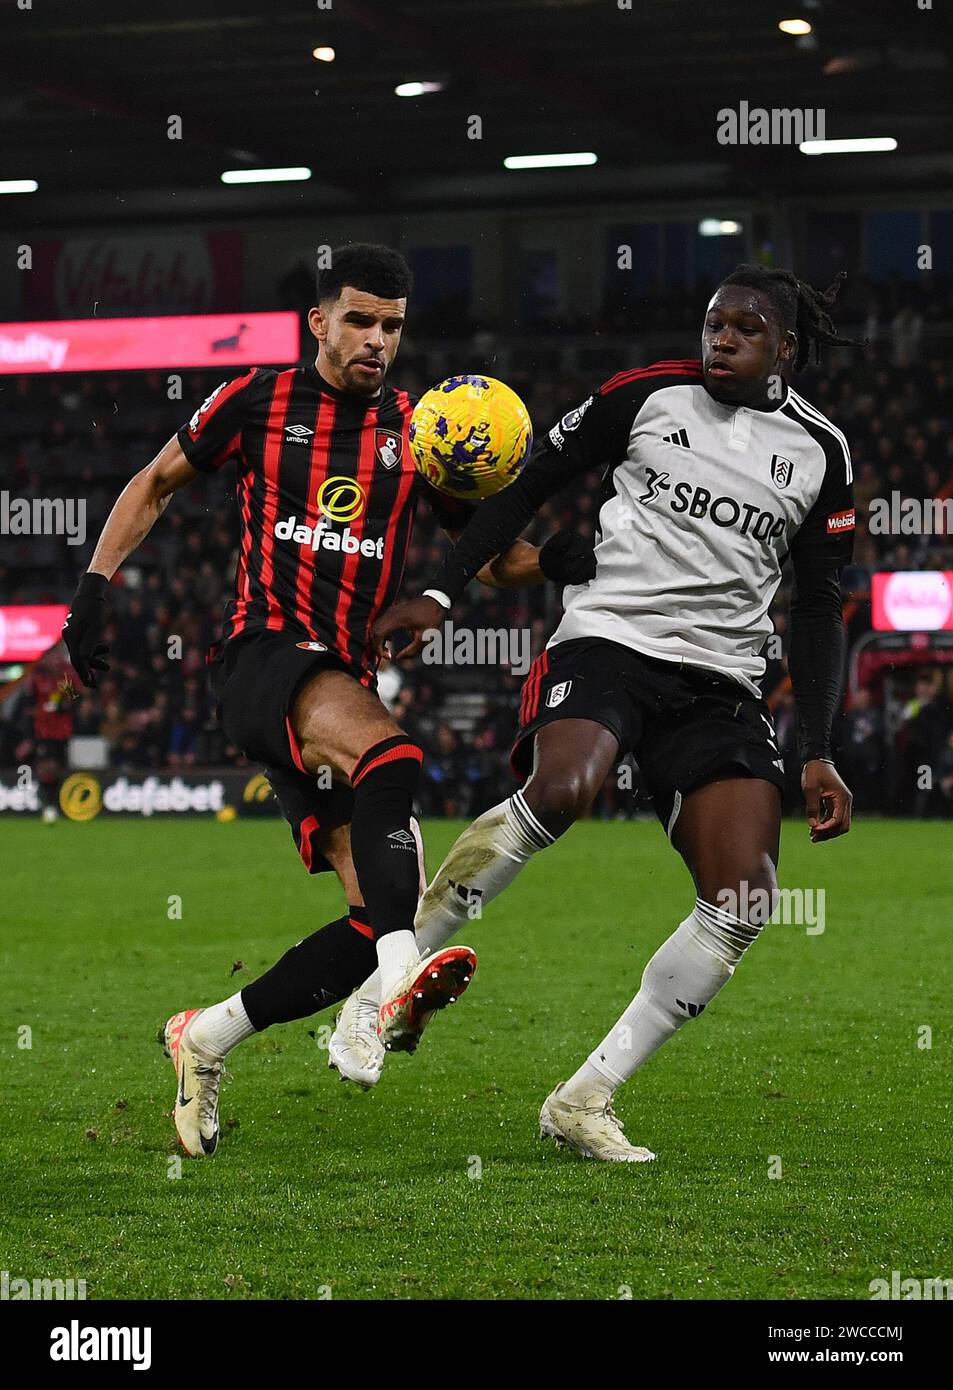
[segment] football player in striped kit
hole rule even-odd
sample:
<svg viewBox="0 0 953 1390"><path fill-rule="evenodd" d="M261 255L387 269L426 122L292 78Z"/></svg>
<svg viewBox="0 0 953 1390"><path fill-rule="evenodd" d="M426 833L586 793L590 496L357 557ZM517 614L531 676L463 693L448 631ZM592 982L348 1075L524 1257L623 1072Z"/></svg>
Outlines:
<svg viewBox="0 0 953 1390"><path fill-rule="evenodd" d="M704 315L700 360L667 361L620 373L560 421L541 442L518 481L478 510L422 597L399 603L376 623L373 634L380 650L397 629L413 634L400 656L417 654L424 630L437 626L484 562L514 541L544 501L588 469L605 467L598 507L595 578L565 591L565 616L526 680L513 768L528 779L523 789L479 818L458 840L417 909L418 940L435 950L587 811L620 757L633 752L663 826L694 880L695 904L645 967L640 989L615 1025L578 1070L549 1094L540 1113L541 1132L589 1157L643 1163L655 1155L629 1142L612 1108L613 1093L688 1019L698 1017L731 975L769 916L777 885L783 763L758 682L766 667L761 652L773 629L768 612L789 554L794 573L789 665L798 714L802 781L812 842L826 841L849 830L852 800L831 759L831 728L839 697L845 648L839 573L850 557L854 522L851 461L845 435L791 387L789 377L819 344L855 345L837 335L829 315L840 281L821 294L788 271L741 266L718 286ZM375 1040L365 1037L367 1055L384 1062Z"/></svg>
<svg viewBox="0 0 953 1390"><path fill-rule="evenodd" d="M217 388L155 458L130 481L108 518L63 630L71 660L85 685L105 669L106 600L111 576L147 535L177 490L203 474L233 463L240 517L240 544L234 594L226 609L222 639L211 652L210 676L220 721L233 743L264 765L308 871L335 870L347 895L348 912L294 946L265 975L218 1005L176 1013L166 1023L164 1042L177 1071L175 1126L186 1152L199 1157L215 1153L219 1137L219 1091L223 1059L242 1039L273 1024L305 1017L344 997L377 966L381 983L371 1017L362 1017L387 1049L412 1051L429 1017L464 992L477 962L469 947L454 947L421 961L413 926L420 888L420 843L411 808L424 751L397 727L376 693L376 660L370 642L371 624L397 595L418 500L423 494L448 533L460 531L461 508L432 490L414 468L407 437L414 399L384 381L399 345L412 278L402 255L384 246L353 244L333 252L308 321L318 346L315 363L282 371L257 368ZM484 583L504 588L592 573L591 549L562 535L541 549L518 542L481 570Z"/></svg>

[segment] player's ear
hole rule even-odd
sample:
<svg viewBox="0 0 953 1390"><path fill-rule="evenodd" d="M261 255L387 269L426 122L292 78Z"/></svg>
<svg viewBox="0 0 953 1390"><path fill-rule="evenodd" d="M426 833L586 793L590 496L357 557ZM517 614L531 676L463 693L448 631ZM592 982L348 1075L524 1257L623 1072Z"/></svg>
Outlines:
<svg viewBox="0 0 953 1390"><path fill-rule="evenodd" d="M786 365L790 365L795 359L798 347L798 339L796 333L792 330L786 330L782 336L779 348L779 358L780 362Z"/></svg>
<svg viewBox="0 0 953 1390"><path fill-rule="evenodd" d="M308 325L313 336L320 342L326 341L328 327L328 316L324 309L321 305L310 308L308 315Z"/></svg>

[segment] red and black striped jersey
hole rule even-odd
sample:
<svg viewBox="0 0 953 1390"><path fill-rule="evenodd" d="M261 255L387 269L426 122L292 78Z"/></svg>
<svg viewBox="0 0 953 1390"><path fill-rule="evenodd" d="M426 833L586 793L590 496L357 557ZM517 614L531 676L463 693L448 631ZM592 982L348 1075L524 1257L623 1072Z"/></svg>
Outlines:
<svg viewBox="0 0 953 1390"><path fill-rule="evenodd" d="M281 371L260 368L215 389L176 436L186 458L194 468L210 473L235 458L241 537L234 595L225 609L223 641L254 631L281 631L325 645L369 684L375 664L368 638L373 619L397 597L422 480L414 467L407 439L415 397L386 385L372 401L330 387L313 365Z"/></svg>

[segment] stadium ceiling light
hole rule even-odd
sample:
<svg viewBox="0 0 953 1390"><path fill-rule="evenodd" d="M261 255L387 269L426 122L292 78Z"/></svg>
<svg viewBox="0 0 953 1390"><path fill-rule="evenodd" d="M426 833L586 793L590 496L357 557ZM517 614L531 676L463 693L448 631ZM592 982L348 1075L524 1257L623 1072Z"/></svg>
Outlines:
<svg viewBox="0 0 953 1390"><path fill-rule="evenodd" d="M336 56L334 48L329 46L319 46L312 49L312 56L315 60L323 62L333 62Z"/></svg>
<svg viewBox="0 0 953 1390"><path fill-rule="evenodd" d="M38 191L38 185L37 181L30 179L14 179L10 180L0 180L0 194L30 193Z"/></svg>
<svg viewBox="0 0 953 1390"><path fill-rule="evenodd" d="M699 234L706 237L719 236L732 236L739 235L743 232L742 224L736 220L713 218L704 218L699 222L698 229Z"/></svg>
<svg viewBox="0 0 953 1390"><path fill-rule="evenodd" d="M305 166L284 168L231 170L221 173L221 181L226 184L247 184L296 181L305 181L312 177L312 170Z"/></svg>
<svg viewBox="0 0 953 1390"><path fill-rule="evenodd" d="M779 22L778 27L780 31L786 34L794 36L803 36L812 33L812 26L810 22L803 19L796 18L792 19L784 19Z"/></svg>
<svg viewBox="0 0 953 1390"><path fill-rule="evenodd" d="M503 162L506 169L515 170L595 165L598 156L592 152L569 153L514 156L506 157Z"/></svg>
<svg viewBox="0 0 953 1390"><path fill-rule="evenodd" d="M394 90L395 94L400 97L416 97L441 91L445 88L443 82L425 81L408 81L397 85Z"/></svg>
<svg viewBox="0 0 953 1390"><path fill-rule="evenodd" d="M799 144L800 152L807 155L874 152L889 152L897 149L897 140L891 137L871 137L863 138L803 141Z"/></svg>

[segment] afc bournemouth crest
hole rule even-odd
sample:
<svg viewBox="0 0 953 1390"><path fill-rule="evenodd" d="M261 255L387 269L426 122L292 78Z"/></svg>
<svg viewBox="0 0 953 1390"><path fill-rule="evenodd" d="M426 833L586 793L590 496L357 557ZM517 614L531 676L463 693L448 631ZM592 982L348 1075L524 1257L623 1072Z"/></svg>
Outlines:
<svg viewBox="0 0 953 1390"><path fill-rule="evenodd" d="M775 454L772 458L771 467L771 475L776 486L780 489L786 488L792 479L794 465L791 460Z"/></svg>
<svg viewBox="0 0 953 1390"><path fill-rule="evenodd" d="M403 435L382 429L377 429L375 433L376 451L376 457L385 468L394 469L402 458Z"/></svg>
<svg viewBox="0 0 953 1390"><path fill-rule="evenodd" d="M572 680L558 683L551 688L546 697L546 706L549 708L554 708L561 704L568 694L572 684Z"/></svg>

